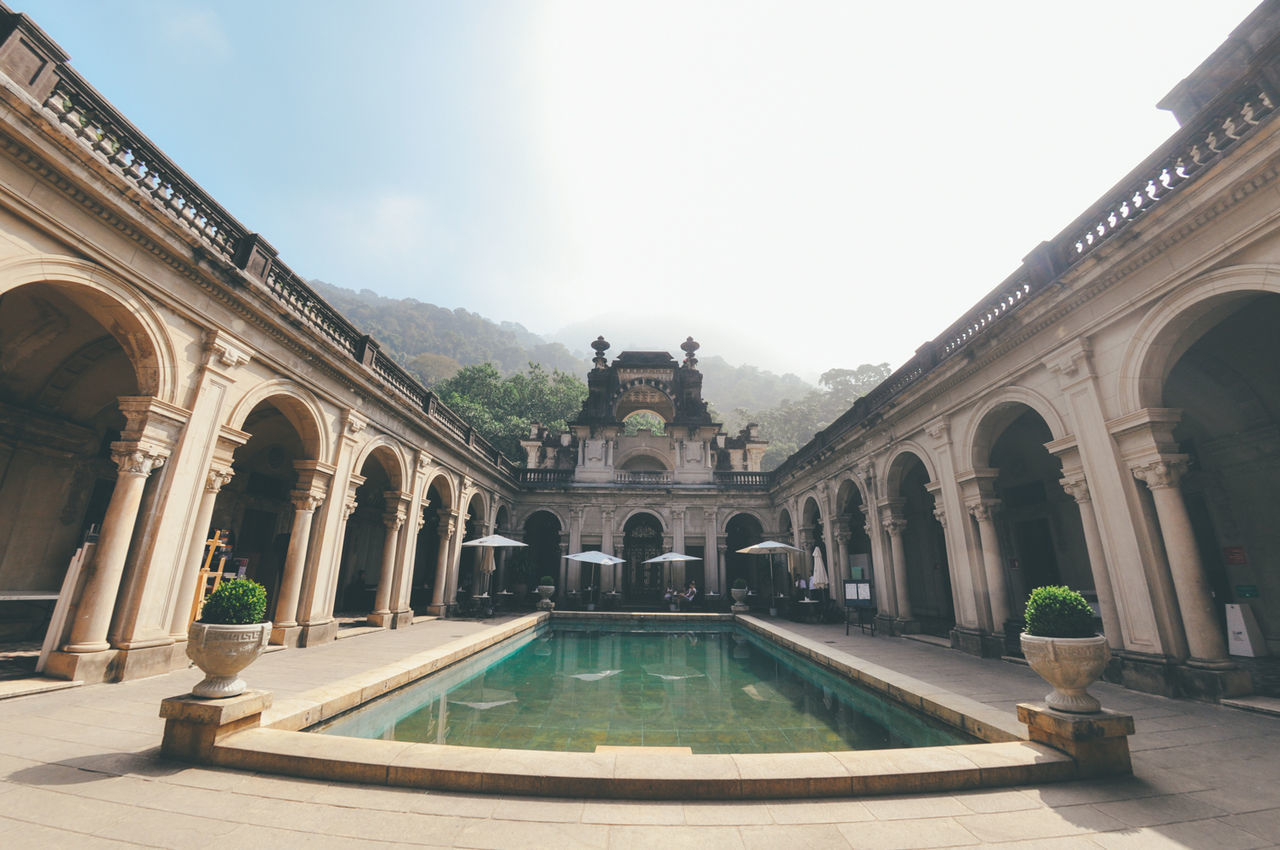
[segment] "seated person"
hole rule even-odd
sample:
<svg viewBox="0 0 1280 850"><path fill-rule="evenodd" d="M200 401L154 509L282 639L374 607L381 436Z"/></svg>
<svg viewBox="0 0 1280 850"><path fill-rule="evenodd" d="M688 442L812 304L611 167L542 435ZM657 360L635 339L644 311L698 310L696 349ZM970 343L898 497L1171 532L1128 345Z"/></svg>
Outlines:
<svg viewBox="0 0 1280 850"><path fill-rule="evenodd" d="M695 582L691 579L687 585L686 590L682 593L678 594L678 601L681 608L691 607L697 599L698 593Z"/></svg>

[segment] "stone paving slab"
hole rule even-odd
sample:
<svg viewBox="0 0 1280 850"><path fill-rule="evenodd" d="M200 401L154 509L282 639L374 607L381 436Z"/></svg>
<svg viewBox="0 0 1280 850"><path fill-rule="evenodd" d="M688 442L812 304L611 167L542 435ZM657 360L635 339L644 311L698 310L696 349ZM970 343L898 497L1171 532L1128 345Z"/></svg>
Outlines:
<svg viewBox="0 0 1280 850"><path fill-rule="evenodd" d="M528 848L731 847L736 848L1107 847L1280 848L1280 717L1141 694L1102 683L1093 690L1106 707L1134 714L1133 777L997 790L889 797L737 802L606 802L430 792L305 780L167 762L159 757L161 699L185 692L201 677L186 670L144 680L63 690L0 701L0 844L3 848L268 846L274 848L376 846ZM1011 714L1016 702L1041 699L1046 686L1027 668L993 659L978 659L922 642L844 633L841 626L784 624L801 641L813 641ZM270 653L248 670L250 686L270 690L280 700L482 631L500 622L433 620L402 629L377 631L319 647Z"/></svg>

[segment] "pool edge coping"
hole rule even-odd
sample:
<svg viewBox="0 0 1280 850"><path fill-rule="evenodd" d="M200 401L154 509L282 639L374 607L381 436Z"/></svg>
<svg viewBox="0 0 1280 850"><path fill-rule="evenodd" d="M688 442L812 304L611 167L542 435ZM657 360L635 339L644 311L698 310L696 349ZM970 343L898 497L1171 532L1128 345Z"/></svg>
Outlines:
<svg viewBox="0 0 1280 850"><path fill-rule="evenodd" d="M303 777L452 791L621 799L745 799L886 794L987 788L1068 780L1082 775L1075 758L1058 748L1028 738L1027 727L1007 713L844 652L753 616L669 614L628 615L643 620L713 619L731 621L838 674L981 739L986 743L885 750L772 754L658 754L642 752L564 753L551 751L494 749L315 735L301 731L553 619L551 614L539 611L272 704L269 694L257 693L259 715L238 717L218 729L201 749L199 760L223 766ZM555 619L587 619L592 617L555 615ZM169 755L190 757L174 749Z"/></svg>

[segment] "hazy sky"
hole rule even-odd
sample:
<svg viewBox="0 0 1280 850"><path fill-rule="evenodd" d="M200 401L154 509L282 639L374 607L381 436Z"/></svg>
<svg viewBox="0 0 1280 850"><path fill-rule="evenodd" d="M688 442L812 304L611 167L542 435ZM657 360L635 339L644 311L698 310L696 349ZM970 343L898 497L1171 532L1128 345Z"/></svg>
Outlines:
<svg viewBox="0 0 1280 850"><path fill-rule="evenodd" d="M345 286L466 309L550 335L572 324L575 349L596 335L670 350L691 333L707 353L812 377L827 368L887 360L898 365L1013 271L1035 245L1059 232L1176 129L1153 104L1213 50L1253 7L1255 0L1107 0L1103 2L711 2L328 0L8 0L44 28L71 56L71 64L246 226L263 234L297 273Z"/></svg>

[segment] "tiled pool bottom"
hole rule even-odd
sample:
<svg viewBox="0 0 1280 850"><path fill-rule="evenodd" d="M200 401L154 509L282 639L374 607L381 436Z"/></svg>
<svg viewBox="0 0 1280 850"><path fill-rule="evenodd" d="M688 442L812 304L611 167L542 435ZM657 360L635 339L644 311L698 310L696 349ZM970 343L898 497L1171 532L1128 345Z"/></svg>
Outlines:
<svg viewBox="0 0 1280 850"><path fill-rule="evenodd" d="M659 614L628 616L557 612L554 619L542 613L499 623L481 633L442 642L398 660L277 700L261 690L217 702L183 696L164 701L161 715L167 718L163 752L172 758L275 774L409 788L501 794L614 799L716 800L877 795L1003 787L1067 780L1081 775L1071 755L1027 739L1027 729L1013 714L892 671L771 622L748 616ZM496 645L546 623L589 621L600 617L626 622L731 620L767 641L795 652L827 670L962 729L987 743L898 749L796 753L694 754L650 747L621 747L588 753L469 747L323 735L303 731Z"/></svg>
<svg viewBox="0 0 1280 850"><path fill-rule="evenodd" d="M607 629L596 623L559 624L486 651L472 661L380 699L315 730L336 735L477 747L592 752L599 746L686 747L693 753L787 753L882 749L975 743L976 739L842 679L730 623L685 621L665 625L673 631L658 631L633 623Z"/></svg>

